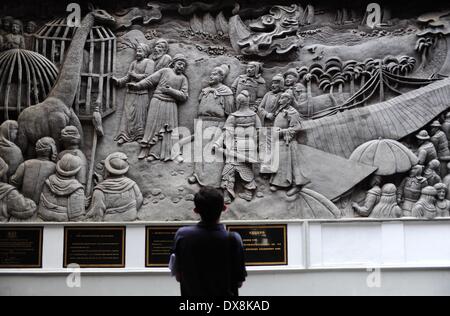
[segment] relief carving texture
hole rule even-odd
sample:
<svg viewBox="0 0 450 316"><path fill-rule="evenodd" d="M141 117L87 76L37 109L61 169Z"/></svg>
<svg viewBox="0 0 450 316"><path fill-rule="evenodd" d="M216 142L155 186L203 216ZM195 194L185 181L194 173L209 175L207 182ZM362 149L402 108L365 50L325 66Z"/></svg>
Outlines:
<svg viewBox="0 0 450 316"><path fill-rule="evenodd" d="M409 11L403 5L384 2L367 7L359 2L338 5L321 1L300 4L263 1L257 5L232 1L200 2L159 1L138 6L120 1L98 3L99 7L82 4L79 24L72 25L67 17L66 4L48 0L38 4L7 4L0 19L0 222L83 222L181 221L196 219L192 211L194 194L202 186L210 186L223 190L229 208L225 219L246 220L368 218L396 218L411 217L428 219L450 216L450 115L449 111L450 83L450 10L432 10L419 4Z"/></svg>

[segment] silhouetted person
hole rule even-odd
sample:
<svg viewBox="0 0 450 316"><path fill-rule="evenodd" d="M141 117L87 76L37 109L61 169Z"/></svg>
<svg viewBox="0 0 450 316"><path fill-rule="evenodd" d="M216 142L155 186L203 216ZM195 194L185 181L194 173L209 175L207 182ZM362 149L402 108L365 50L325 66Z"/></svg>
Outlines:
<svg viewBox="0 0 450 316"><path fill-rule="evenodd" d="M181 284L181 296L238 296L241 287L247 276L245 265L243 245L241 237L237 234L227 232L224 226L220 224L221 213L226 210L223 194L219 190L209 187L204 187L195 197L195 212L201 216L201 222L194 226L180 229L175 238L174 253L176 257L175 268L177 279Z"/></svg>

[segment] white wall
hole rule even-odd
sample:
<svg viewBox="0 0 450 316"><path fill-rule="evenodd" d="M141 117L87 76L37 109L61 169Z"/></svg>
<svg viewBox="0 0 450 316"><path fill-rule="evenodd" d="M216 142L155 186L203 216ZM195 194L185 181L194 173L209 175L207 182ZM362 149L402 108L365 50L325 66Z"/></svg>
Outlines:
<svg viewBox="0 0 450 316"><path fill-rule="evenodd" d="M450 220L439 220L427 222L414 220L387 221L346 220L342 221L306 221L274 222L288 224L289 267L267 267L249 268L249 278L241 293L245 295L450 295ZM95 269L83 270L81 274L81 288L67 288L66 279L71 271L62 269L63 239L64 225L44 224L44 251L43 270L0 270L0 295L142 295L179 295L178 286L165 269L145 269L145 225L161 226L161 223L151 224L137 223L127 225L127 252L126 269ZM238 225L243 223L231 222L229 224ZM382 268L373 272L370 268Z"/></svg>

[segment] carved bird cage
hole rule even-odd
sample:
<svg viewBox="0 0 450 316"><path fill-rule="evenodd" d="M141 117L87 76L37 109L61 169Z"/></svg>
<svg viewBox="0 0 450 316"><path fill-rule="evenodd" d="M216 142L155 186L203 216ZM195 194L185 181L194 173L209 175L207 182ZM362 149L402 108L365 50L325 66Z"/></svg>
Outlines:
<svg viewBox="0 0 450 316"><path fill-rule="evenodd" d="M115 72L116 54L117 42L114 33L108 28L101 26L94 26L91 31L85 45L81 75L81 79L74 105L75 112L82 121L91 120L97 101L100 105L100 110L103 118L115 112L116 108L116 92L115 87L111 79ZM45 56L57 65L61 66L68 50L75 32L76 28L68 26L65 18L58 18L44 25L35 35L35 51Z"/></svg>
<svg viewBox="0 0 450 316"><path fill-rule="evenodd" d="M17 119L19 115L25 108L43 102L51 90L58 76L58 69L53 63L43 56L35 52L21 49L11 49L0 54L0 117L2 120Z"/></svg>

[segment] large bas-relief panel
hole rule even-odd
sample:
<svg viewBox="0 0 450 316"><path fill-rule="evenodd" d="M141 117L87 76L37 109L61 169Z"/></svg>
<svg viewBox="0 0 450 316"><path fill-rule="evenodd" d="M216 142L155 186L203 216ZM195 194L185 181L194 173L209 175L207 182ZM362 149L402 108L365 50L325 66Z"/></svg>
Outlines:
<svg viewBox="0 0 450 316"><path fill-rule="evenodd" d="M264 1L258 6L249 2L221 1L214 3L165 1L134 4L117 1L113 3L84 4L54 4L50 13L35 5L10 5L2 11L0 37L0 177L0 221L5 222L95 222L171 221L194 220L193 197L201 186L213 186L223 191L229 208L224 219L243 220L373 218L415 218L430 219L450 216L450 113L450 63L449 38L450 8L425 6L419 2L414 8L381 2L368 5L359 3L337 5L319 1L301 3Z"/></svg>

